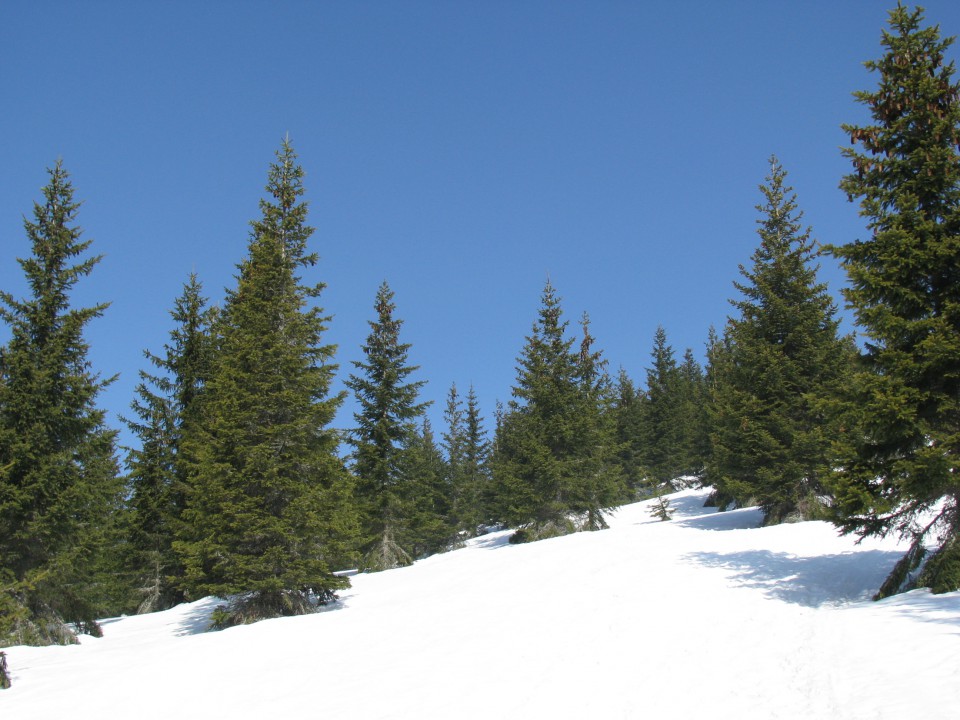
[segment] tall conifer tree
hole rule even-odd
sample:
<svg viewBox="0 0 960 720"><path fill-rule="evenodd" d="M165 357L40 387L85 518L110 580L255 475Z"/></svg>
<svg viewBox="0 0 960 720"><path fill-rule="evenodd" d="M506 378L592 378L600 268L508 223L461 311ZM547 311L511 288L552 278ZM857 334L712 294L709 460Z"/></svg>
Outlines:
<svg viewBox="0 0 960 720"><path fill-rule="evenodd" d="M642 401L643 415L642 429L644 433L642 455L648 483L658 486L671 483L684 473L679 409L681 397L680 392L680 375L673 349L668 342L666 332L662 326L658 326L651 355L653 363L647 371L647 389Z"/></svg>
<svg viewBox="0 0 960 720"><path fill-rule="evenodd" d="M156 372L141 371L132 408L136 419L126 420L130 430L140 438L140 447L131 450L128 457L129 561L138 580L140 611L145 612L170 607L186 599L181 586L184 572L173 547L176 531L184 510L189 464L182 451L182 439L199 412L199 396L209 375L213 346L210 333L214 312L207 308L201 285L195 274L191 274L171 312L175 325L161 356L145 350L145 356Z"/></svg>
<svg viewBox="0 0 960 720"><path fill-rule="evenodd" d="M409 437L401 458L400 475L402 479L403 504L405 511L406 540L412 557L420 558L449 549L453 544L456 531L452 513L452 494L446 464L435 439L430 421L424 416L418 430Z"/></svg>
<svg viewBox="0 0 960 720"><path fill-rule="evenodd" d="M863 534L883 534L893 530L913 540L912 548L881 590L881 596L901 590L911 571L924 559L926 544L937 547L918 582L938 592L960 589L960 407L960 87L954 78L955 66L944 57L954 38L941 38L939 27L923 27L923 12L899 6L890 13L889 30L882 33L883 57L865 65L880 76L876 90L854 94L871 113L870 123L844 126L853 145L843 151L854 167L840 185L850 199L859 199L861 216L866 218L870 237L831 249L849 274L850 288L844 293L866 335L862 364L846 404L847 444L836 484L842 529Z"/></svg>
<svg viewBox="0 0 960 720"><path fill-rule="evenodd" d="M612 424L607 428L603 422L599 405L603 383L599 356L589 349L592 342L587 329L585 350L573 351L574 339L567 336L560 303L552 284L547 281L537 319L518 360L518 373L512 399L499 422L493 465L494 497L500 519L520 528L516 539L538 539L577 530L576 518L594 528L602 526L602 511L608 504L607 489L616 467L611 464L615 447Z"/></svg>
<svg viewBox="0 0 960 720"><path fill-rule="evenodd" d="M191 595L235 596L227 612L220 616L221 624L233 624L266 617L304 613L348 584L345 578L334 576L332 564L344 560L349 527L348 477L337 453L339 435L329 426L342 397L330 394L335 346L321 343L328 319L313 302L324 285L304 285L298 273L316 263L318 257L306 249L313 228L306 224L307 206L303 199L303 171L289 142L284 140L270 169L261 219L253 222L247 258L240 265L236 290L230 291L217 326L217 350L200 406L202 418L188 429L184 442L191 462L179 549L186 569L186 586Z"/></svg>
<svg viewBox="0 0 960 720"><path fill-rule="evenodd" d="M490 446L484 428L478 400L472 384L468 390L464 424L463 469L463 509L460 515L460 526L469 533L476 532L480 525L491 521L490 502L490 470L489 466Z"/></svg>
<svg viewBox="0 0 960 720"><path fill-rule="evenodd" d="M775 157L770 159L770 173L760 188L765 202L757 206L760 244L752 257L752 268L740 268L745 282L734 284L744 297L732 303L740 313L728 321L729 354L713 388L714 427L711 480L721 493L743 503L753 499L764 510L766 523L778 523L790 518L808 518L819 513L819 499L825 494L824 479L829 470L832 431L824 416L823 401L836 393L846 376L851 358L849 342L838 336L836 308L824 285L816 280L815 247L808 228L803 230L795 196L785 182L786 173Z"/></svg>
<svg viewBox="0 0 960 720"><path fill-rule="evenodd" d="M601 352L593 349L595 339L591 334L589 317L585 312L581 320L582 336L577 362L580 395L578 409L571 419L577 426L575 433L578 445L574 487L571 493L571 509L579 515L582 528L590 530L607 528L605 513L626 498L626 488L619 464L613 384L606 370L607 363Z"/></svg>
<svg viewBox="0 0 960 720"><path fill-rule="evenodd" d="M400 342L400 330L403 321L395 318L394 294L385 281L378 290L375 302L376 320L370 322L371 331L363 347L366 361L353 361L360 373L349 376L346 384L355 394L360 409L354 416L358 426L350 440L353 447L353 469L357 479L357 497L362 519L361 545L366 569L381 570L408 564L416 552L411 543L410 528L411 511L406 501L411 492L404 486L405 474L404 455L416 436L417 423L430 403L418 402L419 392L426 381L407 381L419 367L407 364L410 344Z"/></svg>
<svg viewBox="0 0 960 720"><path fill-rule="evenodd" d="M80 240L81 231L75 224L78 207L68 174L59 161L50 172L42 203L34 204L33 220L23 222L32 247L32 256L19 260L30 288L30 297L19 301L7 292L0 292L0 316L11 332L9 343L0 350L0 644L64 642L74 637L64 623L73 622L86 631L97 632L96 614L105 608L98 606L98 565L120 502L122 488L115 459L115 432L105 427L104 412L95 408L97 397L109 382L93 372L87 357L88 347L82 335L88 323L102 314L107 304L77 309L70 306L70 293L80 279L90 274L100 256L81 258L92 242Z"/></svg>

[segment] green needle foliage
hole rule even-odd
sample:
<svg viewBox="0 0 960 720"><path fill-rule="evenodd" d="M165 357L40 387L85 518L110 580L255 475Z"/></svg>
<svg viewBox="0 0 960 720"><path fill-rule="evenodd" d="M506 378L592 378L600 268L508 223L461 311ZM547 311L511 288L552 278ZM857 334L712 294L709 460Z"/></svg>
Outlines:
<svg viewBox="0 0 960 720"><path fill-rule="evenodd" d="M420 461L427 462L435 450L432 439L417 438L417 423L430 403L418 402L419 391L426 381L407 382L407 378L419 368L408 364L409 344L400 342L399 332L403 321L394 317L393 293L385 281L378 290L375 302L376 320L369 323L371 331L363 347L366 360L353 362L361 374L350 376L346 384L355 394L360 409L354 416L358 426L352 437L354 469L357 480L357 497L362 519L361 547L366 570L381 570L409 564L415 556L410 498L418 493L409 487L411 465L417 465L408 455L414 447L421 451ZM421 516L417 522L422 528L426 521Z"/></svg>
<svg viewBox="0 0 960 720"><path fill-rule="evenodd" d="M111 580L103 575L105 545L112 540L113 522L120 505L122 486L115 459L115 432L105 428L103 411L95 408L96 397L110 381L101 379L90 367L83 332L89 322L103 313L106 303L83 309L70 308L70 292L80 279L90 274L100 256L81 258L92 242L80 240L81 230L74 225L79 204L73 200L73 187L60 162L49 173L49 184L43 188L44 201L34 205L33 221L25 220L24 227L32 246L32 256L19 260L30 289L30 298L18 301L8 292L0 292L0 316L11 332L9 343L0 350L0 645L10 643L41 644L72 641L73 633L64 623L75 623L84 631L97 633L96 619Z"/></svg>
<svg viewBox="0 0 960 720"><path fill-rule="evenodd" d="M443 435L442 445L446 455L446 470L451 499L451 524L462 537L473 537L484 523L490 520L488 508L489 480L488 462L489 446L485 436L477 399L473 387L469 390L465 407L455 384L450 389L444 415L448 430Z"/></svg>
<svg viewBox="0 0 960 720"><path fill-rule="evenodd" d="M940 592L960 588L960 480L956 461L960 453L960 150L960 88L954 79L954 64L944 60L953 38L941 39L938 27L922 27L922 10L893 9L881 41L886 53L865 66L880 75L877 89L855 95L871 112L870 124L844 126L852 142L844 152L854 169L840 184L851 200L858 199L871 236L832 249L848 273L851 287L844 293L866 335L861 367L844 401L846 431L835 485L842 530L863 535L895 532L912 539L913 547L881 590L881 597L908 587L911 573L924 560L926 544L937 547L918 582Z"/></svg>
<svg viewBox="0 0 960 720"><path fill-rule="evenodd" d="M175 326L162 356L145 351L144 355L157 370L157 374L141 371L132 407L136 420L124 420L140 441L140 447L130 451L128 458L128 561L137 579L139 612L147 612L171 607L186 599L181 585L184 571L172 547L184 507L189 465L182 451L182 439L199 412L199 398L209 374L213 351L211 329L216 313L207 308L201 285L192 273L171 313Z"/></svg>
<svg viewBox="0 0 960 720"><path fill-rule="evenodd" d="M261 201L262 218L253 223L247 259L240 264L237 288L229 293L216 327L216 353L200 401L201 418L189 427L183 443L191 465L181 537L176 546L185 568L185 587L192 598L209 594L233 598L229 609L218 616L220 626L309 611L315 602L329 601L348 581L332 574L333 564L345 561L350 534L349 478L337 454L338 436L329 426L342 397L330 395L335 347L321 343L328 319L314 303L324 285L304 285L297 273L317 262L306 244L314 229L306 224L307 206L303 201L302 170L288 141L284 141L268 174L267 199Z"/></svg>
<svg viewBox="0 0 960 720"><path fill-rule="evenodd" d="M785 184L786 173L775 157L771 159L771 172L760 189L765 201L758 206L760 247L753 253L751 269L740 267L745 282L735 284L743 298L732 302L739 314L729 320L726 332L727 345L714 370L712 391L713 445L710 478L721 498L731 498L739 504L756 503L763 509L767 524L818 516L825 491L824 480L829 471L832 430L825 418L824 401L838 392L852 361L851 343L839 337L836 310L824 284L816 282L815 250L809 231L803 229L793 190Z"/></svg>
<svg viewBox="0 0 960 720"><path fill-rule="evenodd" d="M573 350L574 339L566 337L567 322L563 320L559 298L549 280L544 289L539 314L518 360L518 373L512 401L499 419L493 462L493 480L496 511L500 519L518 528L515 540L534 540L571 532L581 527L604 528L603 511L617 504L625 492L620 473L612 390L599 355L590 350L593 339L589 334L589 323L584 323L584 339L579 352Z"/></svg>

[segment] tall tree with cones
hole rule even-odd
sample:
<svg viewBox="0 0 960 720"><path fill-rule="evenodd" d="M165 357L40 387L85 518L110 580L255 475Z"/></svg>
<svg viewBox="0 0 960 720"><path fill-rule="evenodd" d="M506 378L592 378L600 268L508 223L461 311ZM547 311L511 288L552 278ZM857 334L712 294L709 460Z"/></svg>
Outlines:
<svg viewBox="0 0 960 720"><path fill-rule="evenodd" d="M954 38L942 38L938 26L924 26L923 12L899 5L889 15L889 29L882 32L883 57L865 65L879 77L876 89L854 94L870 113L869 123L845 126L852 144L843 151L854 167L840 185L851 200L859 200L861 216L866 219L869 237L831 248L849 274L850 286L845 295L865 336L860 369L845 400L845 433L835 486L842 529L864 535L895 532L912 540L912 547L882 587L881 597L909 586L913 571L926 561L918 582L938 592L960 589L960 304L960 89L954 77L954 63L945 58ZM928 558L927 545L935 548Z"/></svg>

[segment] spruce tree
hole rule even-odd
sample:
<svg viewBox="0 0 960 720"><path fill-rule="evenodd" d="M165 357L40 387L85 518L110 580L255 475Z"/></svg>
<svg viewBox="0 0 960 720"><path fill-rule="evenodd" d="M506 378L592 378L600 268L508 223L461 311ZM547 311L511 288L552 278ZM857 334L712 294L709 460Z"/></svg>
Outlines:
<svg viewBox="0 0 960 720"><path fill-rule="evenodd" d="M362 374L352 374L345 384L355 393L360 410L353 415L359 427L351 435L353 469L357 482L357 498L361 516L361 547L364 569L381 570L409 564L416 552L410 541L410 510L406 501L410 491L404 485L404 456L417 432L417 423L430 403L418 402L419 393L425 382L406 379L420 368L408 364L409 344L400 342L400 330L403 321L394 317L394 293L384 281L378 290L375 301L376 320L370 322L371 331L363 347L365 361L354 361L354 365Z"/></svg>
<svg viewBox="0 0 960 720"><path fill-rule="evenodd" d="M99 575L120 503L122 487L115 458L115 432L106 428L103 411L96 408L97 397L109 382L92 371L83 334L88 322L102 315L107 304L72 309L69 296L75 285L92 271L101 256L82 257L92 242L80 239L81 231L75 224L78 207L68 174L59 161L49 172L49 182L43 189L44 202L34 204L33 219L23 221L33 254L19 261L30 289L30 297L19 301L9 292L0 292L0 316L11 332L8 344L0 352L0 644L68 642L75 636L65 623L75 623L80 630L96 633L106 578Z"/></svg>
<svg viewBox="0 0 960 720"><path fill-rule="evenodd" d="M183 442L189 461L186 508L182 515L180 539L175 545L185 567L185 587L192 598L209 594L233 598L229 607L217 615L220 626L264 618L304 613L330 598L349 581L332 573L334 563L346 561L345 544L351 522L347 504L349 478L337 453L339 437L330 426L342 397L330 394L335 347L321 342L328 320L315 302L324 284L304 284L298 273L316 264L317 256L306 249L314 228L306 224L307 205L303 200L303 171L288 140L284 140L268 173L267 198L260 202L262 217L253 223L247 256L240 265L236 289L230 291L216 326L217 349L201 397L199 419L188 427Z"/></svg>
<svg viewBox="0 0 960 720"><path fill-rule="evenodd" d="M647 389L643 399L643 460L646 473L646 483L656 487L669 485L684 473L679 407L680 403L680 375L673 348L668 344L666 332L662 326L658 326L651 355L652 367L647 369Z"/></svg>
<svg viewBox="0 0 960 720"><path fill-rule="evenodd" d="M138 611L145 612L170 607L186 599L181 586L184 572L172 547L184 507L189 464L182 451L182 437L199 413L199 396L209 375L212 358L211 326L215 313L207 308L201 285L195 274L191 274L171 312L175 325L161 356L145 350L144 355L157 372L141 371L132 408L136 419L124 420L140 441L140 447L131 450L128 457L128 508L129 562L138 581Z"/></svg>
<svg viewBox="0 0 960 720"><path fill-rule="evenodd" d="M435 439L430 421L424 416L418 430L410 435L401 456L400 471L403 504L405 511L406 540L412 557L420 558L449 549L453 545L456 531L452 516L452 495L446 464Z"/></svg>
<svg viewBox="0 0 960 720"><path fill-rule="evenodd" d="M944 57L954 38L941 38L938 26L923 27L923 12L899 6L890 13L889 30L882 33L883 57L864 65L880 76L876 90L854 94L870 112L871 120L863 125L844 125L852 144L843 150L854 169L840 183L850 200L859 199L861 216L867 220L869 238L831 248L846 270L851 284L844 294L865 335L862 362L845 404L845 439L835 485L842 529L863 535L896 532L912 540L912 548L881 590L881 596L899 591L926 554L925 545L937 547L918 581L938 592L960 589L960 482L956 459L960 454L960 148L960 87L954 78L955 66Z"/></svg>
<svg viewBox="0 0 960 720"><path fill-rule="evenodd" d="M470 502L465 474L466 432L463 404L455 382L449 390L444 415L446 429L442 436L442 447L445 454L445 471L450 492L451 510L451 522L458 532L471 534L468 506Z"/></svg>
<svg viewBox="0 0 960 720"><path fill-rule="evenodd" d="M460 537L474 537L482 524L488 521L487 501L489 480L487 462L489 444L485 437L477 399L473 387L469 389L465 408L455 382L449 391L444 416L447 426L442 438L448 486L451 494L450 521Z"/></svg>
<svg viewBox="0 0 960 720"><path fill-rule="evenodd" d="M615 387L615 402L614 409L615 417L617 454L622 478L630 492L635 495L644 484L645 476L643 465L643 454L645 433L643 428L644 416L643 411L644 392L637 388L625 370L621 367Z"/></svg>
<svg viewBox="0 0 960 720"><path fill-rule="evenodd" d="M460 492L461 508L458 514L458 526L469 534L475 534L482 524L491 522L492 518L490 507L490 471L489 467L490 445L486 435L476 393L471 385L468 391L464 422L464 439L462 457L463 462L461 478L463 484Z"/></svg>
<svg viewBox="0 0 960 720"><path fill-rule="evenodd" d="M512 399L499 422L493 468L494 497L500 519L519 528L515 540L539 539L576 530L579 523L601 528L603 509L616 502L607 491L619 476L612 461L615 445L611 425L605 426L599 399L603 383L599 373L598 356L588 351L592 339L587 340L585 354L573 351L573 338L566 337L567 322L562 319L562 306L549 280L544 290L538 317L518 360L518 373Z"/></svg>
<svg viewBox="0 0 960 720"><path fill-rule="evenodd" d="M702 478L709 453L709 426L707 414L707 401L706 382L703 369L694 357L692 350L688 348L678 369L678 385L677 422L680 433L680 464L682 475L697 478Z"/></svg>
<svg viewBox="0 0 960 720"><path fill-rule="evenodd" d="M617 456L618 449L613 384L606 370L606 362L601 352L592 350L596 339L591 334L589 317L585 312L581 320L582 336L577 362L579 390L579 407L571 419L576 424L577 458L574 471L576 478L571 494L571 509L579 515L582 529L595 530L607 528L605 514L626 498L626 491Z"/></svg>
<svg viewBox="0 0 960 720"><path fill-rule="evenodd" d="M767 524L816 516L825 490L824 479L829 470L832 431L824 416L823 401L837 392L849 368L850 346L838 333L836 308L824 284L817 282L816 249L809 230L803 228L793 189L785 184L786 173L775 157L770 159L770 173L760 188L765 202L757 206L760 244L752 257L752 268L740 267L745 281L735 283L743 298L731 302L739 313L728 321L729 354L713 386L714 426L711 479L720 492L742 503L755 502L763 509Z"/></svg>

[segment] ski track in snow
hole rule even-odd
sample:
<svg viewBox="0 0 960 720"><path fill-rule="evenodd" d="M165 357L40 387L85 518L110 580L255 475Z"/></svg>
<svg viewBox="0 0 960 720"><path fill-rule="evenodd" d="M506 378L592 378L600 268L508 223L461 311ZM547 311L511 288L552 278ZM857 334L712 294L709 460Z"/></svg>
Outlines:
<svg viewBox="0 0 960 720"><path fill-rule="evenodd" d="M507 544L508 530L472 540L467 547L388 572L355 576L336 604L312 616L272 620L218 632L204 632L217 599L209 598L160 613L105 620L103 639L84 637L76 647L7 648L14 687L0 693L0 719L54 718L243 718L265 713L348 718L697 718L816 718L847 719L960 717L960 593L934 596L922 589L877 603L868 600L903 551L896 542L839 537L831 525L816 522L761 528L756 508L717 513L703 507L705 490L688 490L670 496L675 519L662 523L649 516L649 502L626 506L612 515L610 529L516 546Z"/></svg>

